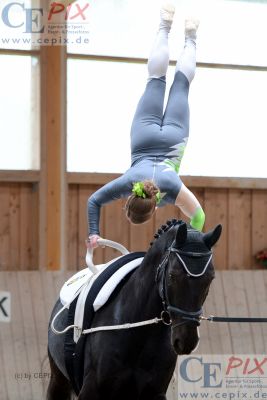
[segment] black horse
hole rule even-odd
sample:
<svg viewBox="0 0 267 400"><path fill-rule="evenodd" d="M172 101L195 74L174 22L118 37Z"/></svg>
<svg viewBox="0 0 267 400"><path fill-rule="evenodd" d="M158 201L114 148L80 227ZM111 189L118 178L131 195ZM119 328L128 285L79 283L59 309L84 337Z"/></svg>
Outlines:
<svg viewBox="0 0 267 400"><path fill-rule="evenodd" d="M215 274L212 259L211 249L221 235L221 225L217 226L214 230L204 234L189 227L182 221L172 220L163 225L156 235L141 264L126 280L121 288L114 293L106 304L95 314L92 327L131 323L148 320L158 317L163 319L158 323L124 330L106 331L87 334L84 349L84 372L83 383L78 400L166 400L166 392L174 371L178 355L191 353L196 347L199 341L198 328L204 302ZM49 356L51 368L51 377L47 394L47 400L66 400L71 398L72 388L65 369L63 350L64 337L54 335L49 328ZM67 325L67 312L63 312L57 326L64 329ZM62 306L58 300L52 313L51 319Z"/></svg>

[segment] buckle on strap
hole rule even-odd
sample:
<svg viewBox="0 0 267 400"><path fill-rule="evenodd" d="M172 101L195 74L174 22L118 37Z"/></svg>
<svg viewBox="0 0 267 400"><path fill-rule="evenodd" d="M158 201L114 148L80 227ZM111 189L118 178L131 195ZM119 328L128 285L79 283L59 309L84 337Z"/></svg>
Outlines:
<svg viewBox="0 0 267 400"><path fill-rule="evenodd" d="M161 313L160 317L161 317L163 324L168 325L168 326L172 324L172 322L169 312L165 310L164 309Z"/></svg>

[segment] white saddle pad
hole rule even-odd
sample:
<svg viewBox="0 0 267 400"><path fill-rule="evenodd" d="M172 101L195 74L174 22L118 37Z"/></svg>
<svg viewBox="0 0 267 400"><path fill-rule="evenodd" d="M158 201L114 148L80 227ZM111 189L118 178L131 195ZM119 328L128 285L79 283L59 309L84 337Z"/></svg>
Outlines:
<svg viewBox="0 0 267 400"><path fill-rule="evenodd" d="M94 282L101 273L103 271L112 263L121 257L117 258L112 260L106 264L102 264L98 266L99 272L93 275L91 271L87 268L77 273L64 284L60 292L60 300L63 305L69 305L72 300L79 294L75 312L74 324L82 329L83 323L85 302L88 294ZM130 272L141 264L143 257L140 257L129 262L116 271L106 282L101 289L94 301L93 306L95 311L99 310L107 301L114 290L124 277ZM74 332L74 341L77 342L80 336L80 332L75 329Z"/></svg>
<svg viewBox="0 0 267 400"><path fill-rule="evenodd" d="M90 268L86 268L76 273L70 278L66 281L60 291L60 300L63 306L69 305L72 300L81 292L81 289L89 283L93 276L93 273L88 269ZM105 264L100 264L96 266L99 271L99 273L94 275L96 278L99 274L112 263L123 256L121 256L111 260Z"/></svg>

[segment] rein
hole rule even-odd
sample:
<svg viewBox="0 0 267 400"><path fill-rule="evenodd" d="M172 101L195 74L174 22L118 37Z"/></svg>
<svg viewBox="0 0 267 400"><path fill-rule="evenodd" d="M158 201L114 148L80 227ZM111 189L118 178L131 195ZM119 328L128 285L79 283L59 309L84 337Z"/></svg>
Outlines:
<svg viewBox="0 0 267 400"><path fill-rule="evenodd" d="M211 322L226 322L231 323L235 322L240 323L265 323L267 322L267 318L253 317L218 317L210 315L211 316L206 317L202 316L201 319L202 320L208 321Z"/></svg>

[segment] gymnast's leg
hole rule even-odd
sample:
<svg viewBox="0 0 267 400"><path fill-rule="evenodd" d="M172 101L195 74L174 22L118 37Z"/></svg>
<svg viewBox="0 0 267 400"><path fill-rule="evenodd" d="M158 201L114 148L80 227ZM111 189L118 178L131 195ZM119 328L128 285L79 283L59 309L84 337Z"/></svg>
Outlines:
<svg viewBox="0 0 267 400"><path fill-rule="evenodd" d="M199 23L198 21L187 20L185 24L185 46L176 66L174 81L170 91L169 97L163 121L163 128L166 129L165 134L176 137L171 139L175 141L180 146L181 154L179 158L180 163L187 140L189 133L189 112L188 97L190 85L195 75L196 67L196 33ZM177 196L175 203L188 218L189 216L191 226L196 229L202 231L205 220L205 214L199 202L193 193L183 184Z"/></svg>
<svg viewBox="0 0 267 400"><path fill-rule="evenodd" d="M188 137L189 131L189 112L188 97L190 85L195 75L196 67L196 33L198 26L198 21L192 21L188 20L185 24L185 43L183 51L178 60L176 65L174 81L171 88L163 120L163 125L172 125L181 129L182 129L184 138Z"/></svg>
<svg viewBox="0 0 267 400"><path fill-rule="evenodd" d="M169 62L169 55L168 36L171 28L173 15L174 15L174 7L166 5L161 8L161 19L158 32L151 52L148 61L148 80L145 91L138 104L133 121L131 131L131 146L132 154L139 152L146 146L147 141L151 141L153 132L153 140L156 140L155 133L151 127L158 130L162 124L164 99L166 86L165 78ZM144 135L144 130L146 131Z"/></svg>

